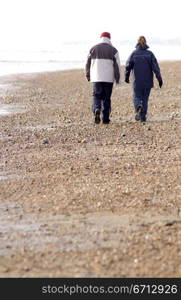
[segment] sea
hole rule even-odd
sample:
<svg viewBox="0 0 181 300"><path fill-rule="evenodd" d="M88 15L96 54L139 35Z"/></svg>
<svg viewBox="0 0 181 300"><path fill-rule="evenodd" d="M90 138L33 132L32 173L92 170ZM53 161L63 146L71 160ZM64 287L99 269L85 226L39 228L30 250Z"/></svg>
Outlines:
<svg viewBox="0 0 181 300"><path fill-rule="evenodd" d="M13 74L30 73L41 72L56 71L76 69L83 69L90 49L94 43L82 42L68 42L61 45L60 49L53 49L23 50L10 50L12 49L5 50L0 50L0 76L8 75ZM154 44L149 48L155 55L158 61L170 61L181 60L181 44ZM123 42L118 42L113 45L118 49L120 57L121 63L123 66L127 59L136 46L133 43L127 44Z"/></svg>

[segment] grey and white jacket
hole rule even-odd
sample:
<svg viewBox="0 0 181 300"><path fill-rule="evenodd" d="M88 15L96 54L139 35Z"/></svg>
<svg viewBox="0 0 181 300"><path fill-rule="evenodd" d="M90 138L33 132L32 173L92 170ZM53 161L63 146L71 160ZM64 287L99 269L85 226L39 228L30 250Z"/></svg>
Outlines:
<svg viewBox="0 0 181 300"><path fill-rule="evenodd" d="M108 82L113 83L115 80L117 84L118 83L120 82L120 61L119 54L116 48L112 46L110 39L105 37L101 37L101 43L98 44L91 48L87 59L85 70L87 80L93 82Z"/></svg>

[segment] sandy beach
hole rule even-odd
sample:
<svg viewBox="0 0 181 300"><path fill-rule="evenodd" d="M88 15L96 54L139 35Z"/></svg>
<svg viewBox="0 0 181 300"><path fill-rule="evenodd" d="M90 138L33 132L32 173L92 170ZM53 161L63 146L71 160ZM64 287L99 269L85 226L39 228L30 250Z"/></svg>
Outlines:
<svg viewBox="0 0 181 300"><path fill-rule="evenodd" d="M113 88L111 125L95 124L91 110L91 86L85 79L83 70L75 70L6 76L0 78L0 225L0 277L151 277L181 277L181 61L160 63L164 84L161 90L156 80L151 93L148 112L148 123L139 123L134 120L131 85L124 83L122 74L122 84Z"/></svg>

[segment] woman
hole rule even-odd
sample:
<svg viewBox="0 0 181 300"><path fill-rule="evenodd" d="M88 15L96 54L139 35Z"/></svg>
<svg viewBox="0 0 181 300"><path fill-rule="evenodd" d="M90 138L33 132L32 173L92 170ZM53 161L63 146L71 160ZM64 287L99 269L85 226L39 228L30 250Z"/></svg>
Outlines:
<svg viewBox="0 0 181 300"><path fill-rule="evenodd" d="M129 84L129 79L130 73L132 70L133 80L133 101L136 114L134 119L137 121L146 122L146 119L148 107L148 102L151 89L153 86L153 75L154 73L159 83L160 88L162 87L163 83L161 74L159 66L156 58L152 52L148 50L149 47L147 46L145 37L140 35L138 42L136 46L136 50L132 52L126 63L125 72L125 82Z"/></svg>

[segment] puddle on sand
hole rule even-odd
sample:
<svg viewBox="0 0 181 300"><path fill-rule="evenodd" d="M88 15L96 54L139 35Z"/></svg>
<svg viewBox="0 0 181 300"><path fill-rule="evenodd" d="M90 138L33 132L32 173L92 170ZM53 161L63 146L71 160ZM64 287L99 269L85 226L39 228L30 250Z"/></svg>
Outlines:
<svg viewBox="0 0 181 300"><path fill-rule="evenodd" d="M4 136L0 135L0 141L6 141L11 140L11 137L7 136Z"/></svg>
<svg viewBox="0 0 181 300"><path fill-rule="evenodd" d="M149 117L151 118L148 118L148 121L153 122L179 122L181 121L180 115L178 113L172 114L174 113L170 113L164 114L163 113L159 115L154 115Z"/></svg>
<svg viewBox="0 0 181 300"><path fill-rule="evenodd" d="M51 125L47 124L49 125L43 125L31 126L25 127L26 130L37 131L45 130L50 131L57 129L57 125L49 124Z"/></svg>
<svg viewBox="0 0 181 300"><path fill-rule="evenodd" d="M19 104L0 104L0 115L4 116L14 114L22 113L26 111L25 107Z"/></svg>
<svg viewBox="0 0 181 300"><path fill-rule="evenodd" d="M5 203L0 203L0 212L3 211L3 212L11 210L21 210L24 208L18 204L17 204L13 202L3 202Z"/></svg>
<svg viewBox="0 0 181 300"><path fill-rule="evenodd" d="M0 172L0 181L9 180L21 180L30 179L39 178L42 176L37 174L19 173L16 171L15 171L11 173L7 172Z"/></svg>
<svg viewBox="0 0 181 300"><path fill-rule="evenodd" d="M12 85L10 84L0 84L0 96L2 97L6 95L7 90L11 89L12 87Z"/></svg>
<svg viewBox="0 0 181 300"><path fill-rule="evenodd" d="M115 247L120 245L119 233L117 231L120 227L129 225L129 217L111 214L106 214L98 213L82 215L78 214L74 214L70 216L64 215L46 215L48 214L38 215L32 214L24 215L20 220L18 216L3 211L0 215L0 237L1 241L0 246L0 255L9 255L17 252L23 247L30 248L36 251L40 251L40 245L43 251L50 243L52 251L81 251L105 247ZM10 205L9 208L9 212L15 208ZM17 240L17 235L22 236L22 238ZM5 208L1 207L1 212Z"/></svg>
<svg viewBox="0 0 181 300"><path fill-rule="evenodd" d="M103 248L126 247L127 240L126 235L129 230L134 231L138 230L144 224L151 224L157 222L167 223L169 218L158 215L153 217L146 215L141 218L135 218L135 216L124 215L105 212L90 213L86 214L59 215L41 214L27 214L19 218L18 214L12 214L10 209L14 210L15 208L10 205L8 211L3 211L0 215L0 237L1 241L0 246L0 255L7 255L18 252L23 246L30 250L43 252L50 251L50 246L52 252L62 251L66 252L75 251L83 251ZM17 241L17 236L19 237Z"/></svg>

